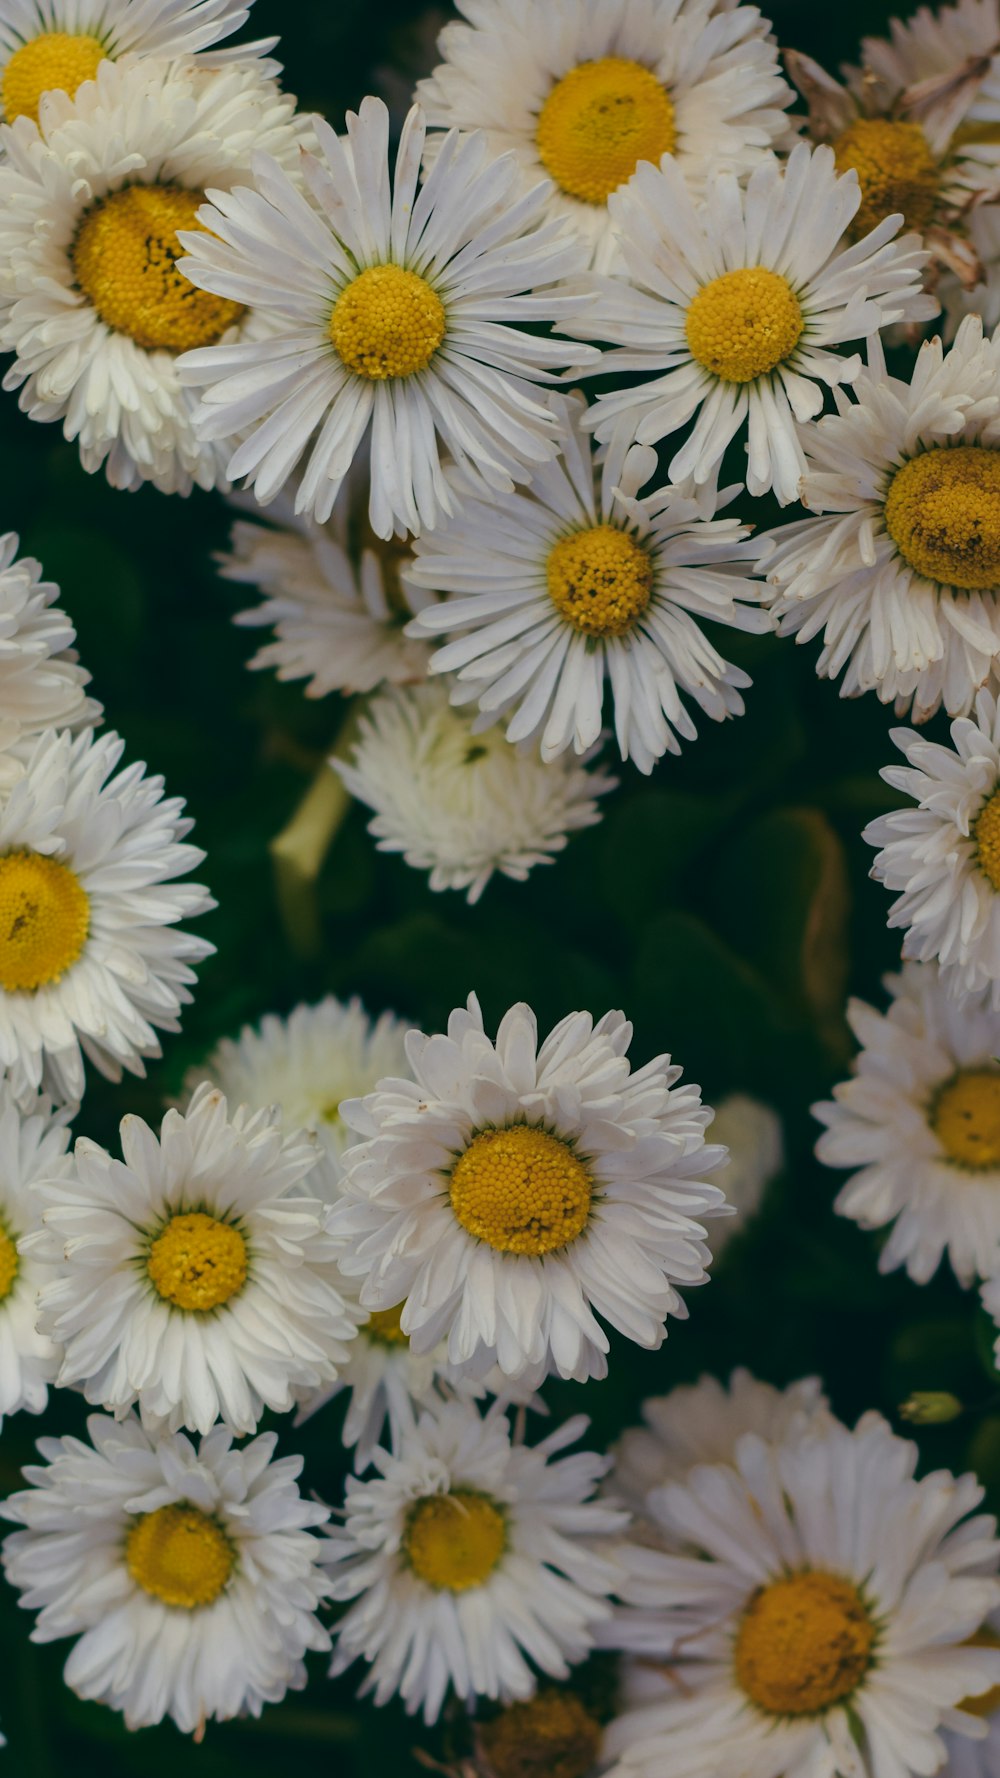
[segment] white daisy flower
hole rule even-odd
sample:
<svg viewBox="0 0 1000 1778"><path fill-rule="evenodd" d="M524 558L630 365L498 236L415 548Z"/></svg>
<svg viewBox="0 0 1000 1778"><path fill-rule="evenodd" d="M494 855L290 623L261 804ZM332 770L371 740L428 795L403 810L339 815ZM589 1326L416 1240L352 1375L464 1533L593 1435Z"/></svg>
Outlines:
<svg viewBox="0 0 1000 1778"><path fill-rule="evenodd" d="M686 184L699 194L711 172L724 169L742 177L790 136L785 111L794 94L781 76L769 23L755 7L724 0L516 0L458 0L458 10L468 22L446 24L438 42L443 63L416 87L431 130L484 128L492 154L514 151L524 190L551 178L550 212L569 221L602 271L614 263L615 245L607 200L644 161L656 164L670 154ZM433 133L426 144L432 160L440 139Z"/></svg>
<svg viewBox="0 0 1000 1778"><path fill-rule="evenodd" d="M317 120L319 154L302 160L312 207L265 154L254 158L256 189L221 194L200 212L203 232L183 237L190 256L180 267L197 286L228 302L256 305L272 326L261 344L229 343L186 354L180 370L186 384L203 388L199 433L209 441L243 438L227 467L231 478L246 477L263 505L272 500L304 457L294 506L325 523L352 462L360 455L371 467L370 520L380 538L431 527L455 509L459 498L441 463L444 450L477 490L505 492L558 452L555 418L534 384L554 382L558 371L596 361L594 351L523 331L519 324L567 319L586 301L553 288L583 265L583 249L559 226L547 221L545 191L520 194L514 157L491 161L484 136L450 136L418 193L425 128L419 108L413 108L403 128L391 196L388 171L389 114L381 100L366 98L358 115L348 113L345 139Z"/></svg>
<svg viewBox="0 0 1000 1778"><path fill-rule="evenodd" d="M7 750L15 743L53 727L70 728L100 722L103 708L85 693L91 675L80 666L74 649L75 631L66 613L56 607L59 586L43 580L41 565L31 557L18 558L19 539L13 532L0 536L0 788L6 788L21 768Z"/></svg>
<svg viewBox="0 0 1000 1778"><path fill-rule="evenodd" d="M39 1326L64 1348L58 1383L81 1388L88 1401L122 1414L137 1403L144 1421L172 1432L184 1427L206 1434L218 1417L238 1433L253 1432L265 1408L284 1413L294 1405L294 1390L314 1389L335 1376L358 1319L343 1299L325 1205L301 1188L315 1161L315 1142L284 1136L272 1109L253 1113L241 1106L230 1117L224 1096L206 1083L195 1092L186 1116L171 1108L164 1117L159 1137L133 1114L121 1122L122 1163L87 1138L76 1142L74 1175L52 1186L40 1181L35 1188L44 1205L44 1231L28 1238L25 1248L58 1269L40 1294Z"/></svg>
<svg viewBox="0 0 1000 1778"><path fill-rule="evenodd" d="M891 730L891 737L906 759L906 765L883 768L881 776L916 804L872 820L862 837L880 849L870 874L898 896L887 919L890 928L905 928L904 957L941 963L947 989L960 997L988 990L990 1006L1000 1011L1000 715L995 695L984 689L977 694L974 714L951 723L951 747L929 742L909 729Z"/></svg>
<svg viewBox="0 0 1000 1778"><path fill-rule="evenodd" d="M63 1181L72 1169L66 1152L70 1136L65 1113L54 1115L49 1101L38 1098L19 1107L8 1081L0 1080L0 1339L0 1429L5 1416L24 1410L38 1414L46 1407L49 1383L55 1378L59 1355L54 1345L36 1330L37 1291L51 1276L50 1269L19 1249L19 1241L39 1227L40 1204L34 1188L37 1180Z"/></svg>
<svg viewBox="0 0 1000 1778"><path fill-rule="evenodd" d="M522 883L535 865L552 863L572 833L602 819L597 800L615 788L618 781L591 764L592 753L579 760L569 755L547 764L533 747L513 748L500 727L486 729L449 703L449 687L441 682L384 691L365 710L348 760L330 759L352 795L376 811L368 827L382 851L402 854L409 866L429 871L432 890L466 890L469 904L477 902L495 871Z"/></svg>
<svg viewBox="0 0 1000 1778"><path fill-rule="evenodd" d="M823 389L855 380L862 360L835 350L847 342L862 340L894 321L927 319L938 312L938 303L921 291L921 275L928 256L914 234L897 239L899 217L890 218L853 245L844 243L862 197L855 173L837 176L832 149L799 143L783 165L772 159L756 167L744 191L729 173L709 184L703 204L696 206L674 162L640 166L629 185L608 200L630 278L602 279L588 304L585 321L562 324L616 345L602 360L601 374L628 373L630 385L601 396L586 419L601 440L624 436L651 445L696 422L669 464L670 479L714 486L726 448L749 424L747 486L754 496L773 490L781 505L794 502L806 466L796 422L813 419L823 410ZM633 387L633 372L651 379Z"/></svg>
<svg viewBox="0 0 1000 1778"><path fill-rule="evenodd" d="M261 331L243 305L196 292L176 266L181 253L177 230L195 228L206 185L223 189L248 180L252 153L263 148L293 164L307 125L294 117L294 102L251 63L204 74L154 60L130 65L105 61L72 101L60 92L47 97L38 129L25 118L3 132L5 156L0 166L0 347L16 355L2 386L21 390L20 405L34 420L62 422L64 436L78 442L85 469L104 469L113 486L131 489L148 480L163 491L188 493L194 483L209 489L223 480L228 448L198 442L193 427L194 397L180 385L176 361L185 348L224 338L233 342Z"/></svg>
<svg viewBox="0 0 1000 1778"><path fill-rule="evenodd" d="M626 1529L628 1514L592 1496L611 1460L588 1452L555 1458L580 1437L589 1422L573 1418L532 1449L513 1443L499 1403L483 1419L472 1404L451 1403L426 1413L404 1438L397 1455L376 1452L377 1478L348 1480L344 1527L329 1530L332 1597L353 1602L337 1624L332 1674L341 1673L359 1656L371 1664L362 1692L373 1691L377 1706L398 1694L410 1714L422 1709L426 1723L435 1722L450 1688L463 1700L525 1698L537 1687L535 1668L561 1678L594 1647L595 1627L610 1615L607 1597L621 1576L607 1541Z"/></svg>
<svg viewBox="0 0 1000 1778"><path fill-rule="evenodd" d="M120 1080L123 1069L142 1076L144 1059L161 1055L156 1030L177 1031L181 1007L190 1002L193 968L215 949L208 941L176 929L179 922L199 915L216 905L202 886L177 881L203 860L205 854L183 841L193 826L180 799L163 797L163 779L145 776L141 762L117 771L125 743L113 732L96 738L86 729L77 736L51 730L15 750L20 776L0 799L0 1066L9 1072L19 1098L43 1085L58 1099L79 1103L84 1093L84 1054L108 1079Z"/></svg>
<svg viewBox="0 0 1000 1778"><path fill-rule="evenodd" d="M445 1338L450 1363L471 1365L480 1376L496 1364L505 1377L536 1386L549 1371L579 1380L605 1375L609 1340L595 1315L638 1343L655 1350L666 1336L666 1316L688 1313L676 1286L704 1283L709 1254L701 1219L723 1213L723 1195L702 1177L723 1162L725 1150L705 1146L703 1132L711 1117L696 1087L678 1087L681 1070L661 1055L632 1075L626 1056L632 1027L615 1011L596 1023L584 1012L564 1018L539 1047L535 1017L523 1003L504 1015L494 1044L485 1034L479 1002L471 995L467 1009L452 1013L446 1035L407 1034L406 1047L412 1079L394 1079L340 1111L364 1140L345 1154L343 1196L331 1215L331 1228L343 1240L342 1269L363 1279L361 1302L372 1309L404 1304L400 1322L416 1352L430 1351Z"/></svg>
<svg viewBox="0 0 1000 1778"><path fill-rule="evenodd" d="M768 1186L782 1172L785 1162L782 1120L771 1107L746 1093L732 1093L718 1103L712 1126L712 1138L727 1149L728 1158L714 1178L735 1214L712 1224L708 1237L713 1254L717 1257L730 1238L756 1215Z"/></svg>
<svg viewBox="0 0 1000 1778"><path fill-rule="evenodd" d="M6 1577L38 1615L33 1641L78 1637L64 1669L65 1682L78 1695L122 1711L129 1729L148 1727L169 1716L186 1735L203 1730L206 1720L253 1714L306 1683L304 1653L329 1648L330 1638L314 1613L330 1591L322 1568L323 1546L311 1529L327 1522L328 1510L299 1494L300 1457L272 1460L277 1436L267 1433L240 1449L232 1449L232 1433L218 1426L196 1446L185 1435L152 1437L133 1414L121 1422L94 1415L87 1421L91 1446L76 1438L40 1440L41 1463L24 1471L30 1486L0 1502L0 1514L24 1528L7 1535L2 1552Z"/></svg>
<svg viewBox="0 0 1000 1778"><path fill-rule="evenodd" d="M902 715L912 705L914 720L924 721L943 704L952 716L967 713L1000 652L1000 341L985 339L979 317L968 317L947 354L938 337L923 344L909 383L887 375L880 343L871 341L869 368L856 380L853 404L841 398L838 411L801 430L806 466L801 489L803 504L816 515L771 532L767 569L771 606L781 633L806 643L822 631L824 644L816 672L831 679L843 672L842 696L856 696L872 689Z"/></svg>
<svg viewBox="0 0 1000 1778"><path fill-rule="evenodd" d="M863 65L890 90L902 90L954 69L966 58L992 53L997 44L998 15L997 0L957 0L957 4L936 6L920 5L907 19L889 18L889 37L864 36L860 44Z"/></svg>
<svg viewBox="0 0 1000 1778"><path fill-rule="evenodd" d="M943 1764L942 1725L959 1735L981 1735L983 1725L962 1705L1000 1681L1000 1650L969 1644L1000 1599L1000 1548L991 1516L970 1517L984 1496L975 1478L939 1471L915 1482L916 1446L894 1436L881 1415L867 1414L853 1432L826 1416L779 1445L749 1433L740 1440L731 1464L693 1468L686 1479L653 1491L648 1504L667 1549L635 1546L611 1640L643 1658L670 1664L674 1693L618 1721L607 1736L615 1778L658 1778L666 1770L711 1770L723 1778L861 1778L866 1773L927 1774Z"/></svg>
<svg viewBox="0 0 1000 1778"><path fill-rule="evenodd" d="M513 711L506 732L510 742L539 739L543 759L552 760L572 746L580 754L594 745L601 734L606 680L610 685L619 752L648 774L659 757L697 734L684 695L715 721L742 714L747 675L720 656L701 627L704 619L754 632L771 628L771 619L756 607L764 588L750 576L761 549L737 519L715 519L688 489L668 489L641 501L634 496L656 467L651 450L594 452L581 399L552 402L559 421L561 456L538 472L529 490L490 502L468 499L454 519L418 542L408 580L452 596L424 610L409 627L409 634L435 638L457 633L432 659L430 671L455 673L454 702L477 701L486 718ZM730 488L719 498L723 504L738 491Z"/></svg>

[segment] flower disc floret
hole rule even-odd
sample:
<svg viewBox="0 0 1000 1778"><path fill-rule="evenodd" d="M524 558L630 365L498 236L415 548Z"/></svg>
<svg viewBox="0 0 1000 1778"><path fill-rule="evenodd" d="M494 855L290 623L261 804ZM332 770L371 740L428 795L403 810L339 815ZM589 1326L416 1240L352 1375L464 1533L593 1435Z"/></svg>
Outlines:
<svg viewBox="0 0 1000 1778"><path fill-rule="evenodd" d="M630 178L640 160L658 163L662 155L676 148L675 112L670 96L656 76L639 62L626 58L610 56L580 63L556 83L539 113L536 138L539 157L556 184L569 195L590 204L603 204L612 191Z"/></svg>
<svg viewBox="0 0 1000 1778"><path fill-rule="evenodd" d="M977 444L933 448L905 462L893 475L885 500L885 526L900 555L917 573L939 584L970 590L995 588L1000 581L1000 451Z"/></svg>
<svg viewBox="0 0 1000 1778"><path fill-rule="evenodd" d="M334 306L329 327L331 341L344 366L372 382L409 377L427 368L446 335L446 316L443 302L429 283L418 274L392 263L369 267L342 290Z"/></svg>
<svg viewBox="0 0 1000 1778"><path fill-rule="evenodd" d="M0 1303L10 1296L16 1282L19 1270L19 1259L16 1244L9 1232L0 1225Z"/></svg>
<svg viewBox="0 0 1000 1778"><path fill-rule="evenodd" d="M5 122L12 123L22 116L38 121L40 99L45 92L59 90L73 98L82 83L94 77L100 64L107 56L107 51L99 39L90 33L72 33L61 31L49 31L40 33L23 44L8 58L0 78L0 96Z"/></svg>
<svg viewBox="0 0 1000 1778"><path fill-rule="evenodd" d="M172 1504L143 1515L128 1533L126 1541L126 1565L133 1580L152 1597L173 1608L194 1611L213 1604L228 1584L235 1564L235 1551L223 1528L202 1510L187 1504Z"/></svg>
<svg viewBox="0 0 1000 1778"><path fill-rule="evenodd" d="M409 1344L408 1337L401 1328L401 1317L404 1304L400 1303L388 1309L373 1311L364 1326L363 1331L366 1337L374 1343L391 1347L404 1347Z"/></svg>
<svg viewBox="0 0 1000 1778"><path fill-rule="evenodd" d="M1000 1070L985 1068L959 1070L935 1095L929 1118L930 1124L950 1159L958 1165L975 1170L992 1169L1000 1166Z"/></svg>
<svg viewBox="0 0 1000 1778"><path fill-rule="evenodd" d="M803 334L804 322L801 306L787 279L767 267L740 268L723 274L699 290L688 308L685 324L686 337L694 359L722 381L746 384L771 372L791 355Z"/></svg>
<svg viewBox="0 0 1000 1778"><path fill-rule="evenodd" d="M520 1124L508 1129L483 1131L476 1135L453 1167L450 1182L450 1203L458 1221L467 1232L499 1252L541 1255L563 1249L578 1237L588 1221L593 1189L591 1173L567 1143L543 1130Z"/></svg>
<svg viewBox="0 0 1000 1778"><path fill-rule="evenodd" d="M931 223L939 196L940 171L921 126L910 122L858 117L833 143L837 172L857 171L863 197L852 226L853 237L861 239L891 214L902 213L906 229L922 232Z"/></svg>
<svg viewBox="0 0 1000 1778"><path fill-rule="evenodd" d="M409 1514L403 1540L404 1551L415 1575L433 1589L459 1593L481 1586L494 1571L506 1547L506 1522L502 1510L486 1497L470 1491L458 1490L451 1493L432 1495L418 1501Z"/></svg>
<svg viewBox="0 0 1000 1778"><path fill-rule="evenodd" d="M31 992L56 982L78 961L88 935L90 920L89 897L72 870L57 859L26 850L10 853L0 860L0 986L6 993Z"/></svg>
<svg viewBox="0 0 1000 1778"><path fill-rule="evenodd" d="M175 1214L151 1245L147 1265L148 1274L160 1297L185 1311L208 1312L226 1303L241 1290L247 1279L248 1265L246 1240L238 1229L203 1212Z"/></svg>
<svg viewBox="0 0 1000 1778"><path fill-rule="evenodd" d="M1000 788L997 788L984 804L973 826L972 835L976 845L976 862L994 890L1000 892Z"/></svg>
<svg viewBox="0 0 1000 1778"><path fill-rule="evenodd" d="M559 539L550 552L546 564L546 578L550 598L558 611L582 634L599 638L626 635L647 607L653 591L654 573L650 552L624 530L606 522Z"/></svg>
<svg viewBox="0 0 1000 1778"><path fill-rule="evenodd" d="M851 1695L871 1665L876 1632L868 1611L855 1585L832 1574L805 1570L762 1586L749 1603L736 1636L735 1665L738 1682L755 1704L775 1716L805 1716L821 1712Z"/></svg>

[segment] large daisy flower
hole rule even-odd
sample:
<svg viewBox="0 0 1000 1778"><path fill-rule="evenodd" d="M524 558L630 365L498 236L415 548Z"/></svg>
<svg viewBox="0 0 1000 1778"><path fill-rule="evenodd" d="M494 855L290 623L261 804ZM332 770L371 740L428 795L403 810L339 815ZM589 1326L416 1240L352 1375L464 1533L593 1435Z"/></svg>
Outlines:
<svg viewBox="0 0 1000 1778"><path fill-rule="evenodd" d="M556 419L534 385L554 381L556 371L593 361L594 352L523 330L520 324L566 320L586 301L553 288L583 265L584 250L566 231L546 219L545 190L521 194L514 157L490 160L485 137L450 134L422 188L417 188L425 128L419 108L412 109L401 134L392 193L388 173L389 114L383 102L370 97L347 120L346 138L317 121L319 153L302 162L312 206L269 156L254 157L256 189L222 193L199 213L203 232L185 237L184 273L225 303L254 304L270 323L266 342L224 344L187 354L180 370L187 385L203 388L199 433L208 441L244 438L227 465L231 478L247 477L262 505L272 500L304 457L295 508L325 522L351 464L361 452L371 465L370 519L380 538L432 526L455 509L458 497L441 464L444 450L478 490L507 491L557 452Z"/></svg>
<svg viewBox="0 0 1000 1778"><path fill-rule="evenodd" d="M7 750L14 743L53 727L71 728L101 720L101 706L84 692L91 676L79 664L73 646L76 634L68 617L55 603L59 596L59 586L41 579L41 565L31 557L18 558L18 537L11 532L0 537L0 786L6 785L21 769Z"/></svg>
<svg viewBox="0 0 1000 1778"><path fill-rule="evenodd" d="M345 1154L344 1196L332 1212L331 1227L344 1243L341 1263L346 1273L364 1278L360 1300L370 1309L403 1304L401 1324L416 1351L428 1351L447 1337L449 1361L486 1371L496 1363L506 1378L540 1381L549 1370L578 1380L605 1375L609 1340L595 1315L644 1347L657 1349L666 1336L666 1316L688 1313L676 1286L704 1283L709 1254L701 1219L723 1212L723 1194L703 1178L724 1159L725 1150L705 1146L703 1133L711 1118L696 1087L678 1087L681 1070L661 1055L632 1075L626 1055L632 1026L616 1011L596 1023L584 1012L564 1018L539 1047L536 1020L527 1005L513 1007L501 1022L495 1043L486 1036L478 1001L471 995L467 1009L452 1013L446 1035L408 1034L406 1045L412 1078L391 1080L341 1113L364 1140Z"/></svg>
<svg viewBox="0 0 1000 1778"><path fill-rule="evenodd" d="M66 1179L72 1167L66 1151L69 1137L65 1113L54 1116L49 1102L40 1098L19 1107L8 1082L0 1080L0 1339L0 1428L4 1417L23 1409L38 1414L47 1406L48 1385L57 1373L59 1352L36 1328L37 1297L40 1286L52 1276L49 1268L19 1248L19 1242L40 1226L40 1202L34 1187L39 1178L54 1182Z"/></svg>
<svg viewBox="0 0 1000 1778"><path fill-rule="evenodd" d="M550 211L569 220L601 269L611 266L616 252L607 200L644 161L656 163L669 153L686 183L699 193L711 171L723 169L742 177L789 135L784 111L794 95L780 75L776 47L757 8L723 0L458 0L458 10L468 22L447 24L438 43L444 62L416 88L431 130L484 128L493 154L514 151L525 190L551 178ZM429 136L428 155L436 153L440 138Z"/></svg>
<svg viewBox="0 0 1000 1778"><path fill-rule="evenodd" d="M576 399L552 402L559 422L560 459L537 472L530 489L493 502L468 499L453 519L418 543L408 579L452 596L422 611L409 633L434 638L453 636L432 658L431 671L455 673L454 702L477 701L485 718L510 713L508 740L539 739L545 761L572 747L580 754L593 746L601 734L606 682L609 686L620 753L648 774L659 757L697 734L685 697L716 721L742 713L747 674L726 662L701 628L705 619L744 630L767 630L771 620L756 607L764 589L750 577L760 550L737 519L713 519L688 490L669 489L642 501L634 497L656 466L652 450L595 452L585 432L585 405Z"/></svg>
<svg viewBox="0 0 1000 1778"><path fill-rule="evenodd" d="M751 1432L739 1441L732 1464L694 1467L685 1480L654 1490L647 1503L667 1549L635 1546L622 1596L629 1601L612 1626L610 1641L644 1658L669 1664L674 1693L614 1724L608 1737L615 1778L659 1778L664 1770L705 1769L725 1778L860 1778L865 1773L927 1774L943 1763L942 1724L959 1735L981 1735L984 1727L963 1702L1000 1682L1000 1649L972 1643L988 1615L1000 1602L1000 1548L991 1516L971 1517L984 1495L974 1477L937 1472L915 1482L917 1447L896 1437L879 1414L867 1414L853 1431L825 1416L786 1442L771 1444Z"/></svg>
<svg viewBox="0 0 1000 1778"><path fill-rule="evenodd" d="M296 1457L273 1460L277 1436L266 1433L241 1449L232 1449L232 1433L219 1426L196 1445L183 1435L152 1437L132 1414L122 1422L94 1415L88 1420L89 1445L76 1438L41 1440L42 1463L24 1471L30 1486L0 1502L0 1513L23 1528L8 1535L3 1546L4 1571L28 1608L39 1610L33 1641L78 1637L64 1669L65 1682L80 1696L123 1711L129 1729L148 1727L169 1716L185 1734L203 1731L206 1721L252 1713L306 1684L304 1653L329 1648L329 1636L314 1614L330 1591L321 1564L324 1549L311 1530L328 1520L327 1508L302 1497L295 1482L303 1463Z"/></svg>
<svg viewBox="0 0 1000 1778"><path fill-rule="evenodd" d="M533 1449L513 1443L501 1408L496 1403L484 1419L472 1404L452 1403L422 1415L395 1455L376 1452L377 1478L348 1480L344 1528L330 1530L331 1596L353 1602L337 1624L332 1672L336 1675L362 1656L371 1666L362 1691L373 1691L378 1706L397 1694L411 1713L421 1709L428 1724L436 1720L450 1688L462 1699L527 1697L536 1689L535 1668L559 1678L593 1649L595 1627L610 1615L607 1597L620 1577L611 1549L601 1546L626 1528L629 1515L592 1495L610 1460L587 1452L557 1458L588 1426L583 1416L570 1420Z"/></svg>
<svg viewBox="0 0 1000 1778"><path fill-rule="evenodd" d="M134 1114L121 1121L122 1163L91 1140L78 1140L72 1178L35 1186L44 1206L44 1230L27 1240L27 1249L58 1268L40 1295L39 1325L64 1348L58 1383L81 1387L88 1401L122 1414L136 1403L149 1424L207 1432L218 1417L240 1434L253 1431L266 1407L282 1413L294 1405L294 1390L314 1389L335 1376L358 1319L343 1299L324 1203L298 1189L315 1164L315 1142L285 1137L272 1112L229 1111L223 1095L207 1084L197 1090L186 1115L168 1110L159 1137Z"/></svg>
<svg viewBox="0 0 1000 1778"><path fill-rule="evenodd" d="M794 502L806 465L796 424L822 412L825 387L853 381L862 366L859 356L844 356L835 348L866 338L893 321L926 319L938 312L936 302L921 291L921 275L927 256L914 234L895 241L901 218L892 216L851 246L845 238L862 199L855 172L837 176L832 149L799 143L783 166L771 159L756 167L744 191L730 173L709 183L703 204L695 203L673 161L641 166L628 186L608 200L630 278L601 279L582 323L565 324L620 348L605 355L600 374L629 373L628 385L601 396L586 419L602 440L622 435L653 445L694 421L693 428L668 465L671 480L715 484L725 450L749 423L747 485L754 496L773 489L781 504ZM635 387L636 371L648 379Z"/></svg>
<svg viewBox="0 0 1000 1778"><path fill-rule="evenodd" d="M597 799L614 789L618 781L590 763L567 754L549 764L530 745L515 749L498 726L484 730L469 714L452 708L447 684L439 683L387 690L372 702L359 721L358 735L347 760L330 760L353 796L376 811L368 827L382 851L401 853L412 867L429 871L430 888L464 890L470 903L476 902L495 872L523 883L534 866L549 863L565 848L570 834L601 820Z"/></svg>
<svg viewBox="0 0 1000 1778"><path fill-rule="evenodd" d="M165 492L189 492L193 483L209 489L223 479L227 448L198 442L191 423L195 400L179 383L176 359L184 349L218 340L237 341L255 325L245 306L197 292L176 266L181 253L177 230L195 228L206 185L225 190L248 180L252 152L262 148L294 165L306 125L294 116L294 102L250 63L205 73L157 61L120 65L105 60L72 101L60 92L46 98L39 127L23 118L5 131L0 166L0 347L16 355L3 387L21 389L20 404L36 420L62 422L65 437L78 441L85 469L104 468L113 486L131 489L148 480Z"/></svg>
<svg viewBox="0 0 1000 1778"><path fill-rule="evenodd" d="M84 1089L84 1054L108 1079L119 1080L123 1069L143 1075L143 1059L160 1056L156 1030L177 1031L181 1007L191 1001L192 968L215 948L202 938L177 930L178 922L201 914L215 905L202 886L177 881L203 860L204 854L184 841L192 826L179 799L163 797L163 779L145 776L141 763L116 771L125 745L113 732L96 738L86 729L77 736L51 731L17 748L18 779L0 799L0 1065L9 1071L19 1096L44 1085L60 1100L80 1102Z"/></svg>
<svg viewBox="0 0 1000 1778"><path fill-rule="evenodd" d="M995 695L984 689L977 694L974 714L951 723L951 746L933 743L906 729L892 731L892 739L906 758L906 765L883 768L884 781L913 800L914 805L877 818L866 827L863 838L880 850L870 873L898 896L889 915L888 926L905 928L904 957L939 962L949 991L962 996L988 990L991 1007L1000 1011L1000 713Z"/></svg>

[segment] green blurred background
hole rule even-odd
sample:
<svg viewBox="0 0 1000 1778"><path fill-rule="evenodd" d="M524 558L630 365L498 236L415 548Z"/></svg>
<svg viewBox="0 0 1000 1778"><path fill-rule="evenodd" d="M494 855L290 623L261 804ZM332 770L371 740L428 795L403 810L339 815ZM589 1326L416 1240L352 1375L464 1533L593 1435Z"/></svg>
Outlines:
<svg viewBox="0 0 1000 1778"><path fill-rule="evenodd" d="M726 632L719 644L755 678L740 724L704 724L700 739L646 780L627 767L603 822L524 886L496 881L472 911L459 896L430 894L424 876L376 853L357 809L342 828L318 885L321 943L291 942L275 895L267 844L288 820L343 719L338 700L308 703L299 689L244 670L255 639L230 625L240 595L212 572L230 520L221 496L170 501L150 490L128 497L85 475L57 428L30 424L10 396L0 398L0 529L15 529L61 587L108 721L190 807L219 909L203 923L218 952L203 970L195 1004L148 1079L115 1089L94 1078L77 1129L110 1144L126 1109L158 1121L164 1098L221 1034L325 992L361 995L372 1013L389 1006L431 1030L475 987L491 1026L515 997L530 1000L544 1029L572 1008L623 1007L634 1021L636 1061L668 1049L711 1100L739 1088L775 1104L785 1121L789 1166L751 1230L733 1241L710 1287L690 1296L691 1317L656 1355L616 1341L608 1383L547 1389L555 1414L586 1409L598 1447L612 1440L646 1394L740 1362L777 1383L816 1370L846 1418L875 1406L892 1416L911 1388L949 1388L968 1402L987 1404L998 1383L977 1301L945 1278L924 1289L876 1275L877 1242L830 1213L839 1178L814 1164L809 1107L842 1073L852 1048L842 1017L846 990L877 998L880 975L898 961L898 944L884 926L889 898L867 879L872 853L858 838L865 822L894 801L879 781L893 717L872 697L846 703L813 673L817 648ZM60 1778L67 1771L148 1778L189 1770L204 1778L252 1778L283 1758L303 1778L415 1774L412 1744L437 1745L398 1711L354 1704L354 1675L332 1686L317 1663L309 1690L253 1722L211 1727L199 1749L167 1727L128 1737L112 1712L77 1702L59 1680L64 1650L30 1645L31 1620L0 1581L0 1720L9 1740L4 1769L20 1778ZM431 61L436 18L415 0L257 0L253 33L280 32L289 88L337 124L372 89L404 107L410 80ZM855 54L860 31L881 31L891 9L879 0L845 0L835 9L779 0L770 9L781 38L832 65ZM920 1437L929 1465L973 1463L1000 1500L1000 1415L988 1409ZM305 1485L339 1504L344 1470L336 1405L300 1433L283 1425L280 1449L306 1453ZM79 1431L85 1415L76 1396L59 1394L41 1423L19 1415L0 1434L0 1494L14 1488L37 1433ZM774 522L777 511L762 501L746 508L760 526Z"/></svg>

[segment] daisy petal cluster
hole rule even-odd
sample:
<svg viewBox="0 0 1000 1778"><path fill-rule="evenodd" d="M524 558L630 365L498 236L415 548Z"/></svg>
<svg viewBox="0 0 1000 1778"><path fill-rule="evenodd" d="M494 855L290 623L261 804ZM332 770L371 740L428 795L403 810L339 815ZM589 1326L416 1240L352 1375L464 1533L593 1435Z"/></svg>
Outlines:
<svg viewBox="0 0 1000 1778"><path fill-rule="evenodd" d="M41 565L31 557L18 557L19 540L14 533L0 537L0 783L18 770L9 750L13 744L54 727L71 729L101 721L102 707L85 692L91 676L80 664L74 649L75 631L69 618L57 605L59 587L42 579Z"/></svg>
<svg viewBox="0 0 1000 1778"><path fill-rule="evenodd" d="M37 1414L44 1410L59 1363L58 1349L36 1327L37 1292L51 1278L51 1270L20 1244L40 1228L41 1202L37 1189L40 1180L65 1181L72 1167L68 1156L69 1132L65 1113L54 1114L51 1104L42 1097L20 1108L7 1081L0 1080L0 1335L0 1429L5 1416L24 1410Z"/></svg>

